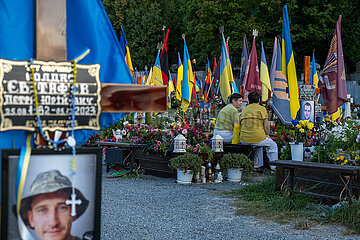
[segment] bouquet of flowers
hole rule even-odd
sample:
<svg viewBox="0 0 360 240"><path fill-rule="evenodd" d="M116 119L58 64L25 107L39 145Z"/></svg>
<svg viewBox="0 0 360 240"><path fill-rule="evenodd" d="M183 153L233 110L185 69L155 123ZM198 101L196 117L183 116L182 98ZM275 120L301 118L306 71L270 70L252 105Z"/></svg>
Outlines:
<svg viewBox="0 0 360 240"><path fill-rule="evenodd" d="M207 158L206 159L202 159L207 162L211 162L213 157L213 153L211 148L204 142L201 143L198 143L193 146L189 145L186 145L186 151L190 153L201 155L203 155Z"/></svg>
<svg viewBox="0 0 360 240"><path fill-rule="evenodd" d="M313 135L313 131L314 125L313 123L308 121L309 120L303 120L297 121L299 120L293 120L292 122L295 128L295 133L293 137L293 138L296 143L297 143L303 142L306 146Z"/></svg>

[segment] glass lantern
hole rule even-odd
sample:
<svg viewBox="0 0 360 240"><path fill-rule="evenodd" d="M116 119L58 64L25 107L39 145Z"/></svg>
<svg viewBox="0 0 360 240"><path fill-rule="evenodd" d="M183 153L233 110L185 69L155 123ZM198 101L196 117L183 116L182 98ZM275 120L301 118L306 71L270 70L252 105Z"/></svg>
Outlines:
<svg viewBox="0 0 360 240"><path fill-rule="evenodd" d="M223 152L223 139L220 135L216 134L211 140L212 140L212 151L215 152Z"/></svg>
<svg viewBox="0 0 360 240"><path fill-rule="evenodd" d="M182 153L186 152L186 138L181 134L179 134L179 135L175 137L174 142L174 151L172 152L177 153Z"/></svg>

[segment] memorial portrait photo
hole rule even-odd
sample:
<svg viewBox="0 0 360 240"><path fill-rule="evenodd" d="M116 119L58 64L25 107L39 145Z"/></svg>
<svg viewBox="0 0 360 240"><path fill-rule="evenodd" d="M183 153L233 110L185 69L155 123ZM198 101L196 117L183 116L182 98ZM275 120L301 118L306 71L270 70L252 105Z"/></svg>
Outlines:
<svg viewBox="0 0 360 240"><path fill-rule="evenodd" d="M301 116L301 120L307 120L314 123L315 110L315 106L314 101L307 100L303 100L302 102L301 100L301 110L300 108Z"/></svg>
<svg viewBox="0 0 360 240"><path fill-rule="evenodd" d="M76 166L75 171L72 167L73 157L71 153L66 153L67 150L60 152L56 152L48 150L33 150L29 160L24 183L21 191L17 195L16 193L20 187L17 176L22 175L26 166L19 163L20 152L6 152L2 158L2 164L7 157L8 164L2 165L9 171L1 178L8 176L7 186L4 187L4 181L2 181L2 201L6 207L5 216L2 216L2 222L7 226L7 230L2 228L1 235L2 239L32 239L36 240L55 239L73 240L82 239L86 236L91 237L98 236L99 232L100 212L100 184L101 178L99 178L100 171L98 165L100 155L95 151L87 153L83 152L75 155L75 162ZM21 193L21 199L17 199Z"/></svg>
<svg viewBox="0 0 360 240"><path fill-rule="evenodd" d="M211 112L211 103L200 103L200 117L202 121L202 122L207 123L207 122L209 119Z"/></svg>

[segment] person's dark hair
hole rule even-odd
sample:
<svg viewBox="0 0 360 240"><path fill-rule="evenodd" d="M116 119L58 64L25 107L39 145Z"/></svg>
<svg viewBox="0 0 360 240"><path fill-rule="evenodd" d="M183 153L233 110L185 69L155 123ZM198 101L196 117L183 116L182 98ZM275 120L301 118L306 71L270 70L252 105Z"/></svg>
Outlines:
<svg viewBox="0 0 360 240"><path fill-rule="evenodd" d="M307 101L304 105L304 107L307 106L309 106L311 110L311 104L308 102Z"/></svg>
<svg viewBox="0 0 360 240"><path fill-rule="evenodd" d="M241 94L237 93L234 93L230 96L229 101L231 103L234 101L232 100L236 100L240 98L244 98L243 97Z"/></svg>
<svg viewBox="0 0 360 240"><path fill-rule="evenodd" d="M259 103L260 99L260 94L257 92L251 92L250 94L249 92L248 99L250 104L255 103Z"/></svg>

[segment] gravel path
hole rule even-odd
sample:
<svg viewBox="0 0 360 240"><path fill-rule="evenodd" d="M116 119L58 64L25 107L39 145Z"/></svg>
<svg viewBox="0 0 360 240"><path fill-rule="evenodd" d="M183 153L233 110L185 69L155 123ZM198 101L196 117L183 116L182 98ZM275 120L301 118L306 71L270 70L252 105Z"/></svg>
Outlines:
<svg viewBox="0 0 360 240"><path fill-rule="evenodd" d="M329 225L316 227L309 230L295 230L289 224L283 225L249 216L235 216L236 209L230 205L235 199L223 196L217 192L241 188L243 183L202 184L180 185L173 179L160 178L146 175L138 179L114 178L103 178L102 187L101 240L136 239L152 239L156 240L185 239L268 239L358 239L358 236L344 236L339 232L344 228Z"/></svg>

